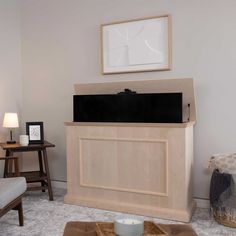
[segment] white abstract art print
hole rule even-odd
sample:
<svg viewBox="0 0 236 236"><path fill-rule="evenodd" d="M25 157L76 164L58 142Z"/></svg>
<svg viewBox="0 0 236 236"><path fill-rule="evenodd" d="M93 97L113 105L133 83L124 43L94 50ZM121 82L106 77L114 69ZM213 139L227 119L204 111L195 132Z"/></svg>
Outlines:
<svg viewBox="0 0 236 236"><path fill-rule="evenodd" d="M102 67L103 74L149 71L160 70L170 70L171 64L171 50L170 19L170 15L168 15L152 18L137 20L102 25Z"/></svg>
<svg viewBox="0 0 236 236"><path fill-rule="evenodd" d="M29 128L29 133L30 139L34 141L42 139L41 138L40 126L38 125L31 125Z"/></svg>

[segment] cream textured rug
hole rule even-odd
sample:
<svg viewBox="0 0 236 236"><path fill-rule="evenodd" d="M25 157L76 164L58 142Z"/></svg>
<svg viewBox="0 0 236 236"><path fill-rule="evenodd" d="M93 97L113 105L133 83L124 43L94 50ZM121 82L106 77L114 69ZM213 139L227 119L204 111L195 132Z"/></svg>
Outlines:
<svg viewBox="0 0 236 236"><path fill-rule="evenodd" d="M25 227L18 227L18 219L17 212L11 211L0 219L0 236L62 236L65 225L68 221L112 221L117 217L126 216L126 217L131 215L114 212L70 205L64 204L63 201L65 190L59 189L54 189L54 194L55 200L52 202L48 201L48 197L47 194L39 192L29 192L24 199L23 202L25 221ZM199 236L236 236L236 229L228 228L219 225L211 218L207 209L197 209L190 224ZM138 218L148 220L152 220L158 223L168 224L177 222L150 218L148 217L136 216Z"/></svg>

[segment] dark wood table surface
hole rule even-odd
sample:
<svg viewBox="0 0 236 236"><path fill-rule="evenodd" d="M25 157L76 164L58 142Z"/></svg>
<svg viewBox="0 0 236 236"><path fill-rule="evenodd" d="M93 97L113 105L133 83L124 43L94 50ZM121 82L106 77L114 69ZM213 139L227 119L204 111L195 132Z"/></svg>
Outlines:
<svg viewBox="0 0 236 236"><path fill-rule="evenodd" d="M0 143L0 147L1 146L3 150L7 150L15 152L19 151L20 152L25 152L30 151L41 150L45 148L51 147L55 147L55 145L47 141L43 141L45 142L41 144L30 144L27 146L21 146L18 142L14 144Z"/></svg>

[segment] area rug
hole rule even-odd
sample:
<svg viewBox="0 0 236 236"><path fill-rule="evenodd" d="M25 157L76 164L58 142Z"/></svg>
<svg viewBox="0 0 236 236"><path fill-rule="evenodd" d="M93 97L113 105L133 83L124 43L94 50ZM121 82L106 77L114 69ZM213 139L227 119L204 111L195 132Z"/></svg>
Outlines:
<svg viewBox="0 0 236 236"><path fill-rule="evenodd" d="M63 236L97 236L96 229L96 222L86 222L74 221L72 222L68 222L65 227L64 234ZM173 224L159 224L168 234L170 236L197 236L197 235L191 227L192 226L187 225Z"/></svg>
<svg viewBox="0 0 236 236"><path fill-rule="evenodd" d="M110 222L122 218L132 218L134 217L140 220L152 221L158 224L181 224L182 223L169 220L160 219L152 217L140 216L122 213L79 206L64 204L64 196L67 192L63 189L54 189L54 201L48 201L48 194L40 191L28 192L26 193L26 197L23 198L24 220L24 227L18 227L18 216L16 211L11 211L0 218L0 236L62 236L67 222L76 221L83 221L85 222L98 221ZM209 212L209 209L203 209L197 208L191 220L190 224L198 236L236 236L236 230L232 228L227 227L217 224Z"/></svg>

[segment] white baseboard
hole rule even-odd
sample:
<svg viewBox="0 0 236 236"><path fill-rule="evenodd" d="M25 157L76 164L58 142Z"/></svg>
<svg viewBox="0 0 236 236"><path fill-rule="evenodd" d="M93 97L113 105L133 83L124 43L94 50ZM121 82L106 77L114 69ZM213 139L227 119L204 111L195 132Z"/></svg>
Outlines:
<svg viewBox="0 0 236 236"><path fill-rule="evenodd" d="M206 199L194 198L195 202L196 201L198 209L199 208L210 208L210 203L208 199ZM52 182L51 180L52 186L52 187L64 189L67 189L67 182L61 181L57 181L53 180Z"/></svg>
<svg viewBox="0 0 236 236"><path fill-rule="evenodd" d="M199 208L208 208L209 210L210 206L210 201L207 199L194 198L195 202L196 201L198 209Z"/></svg>
<svg viewBox="0 0 236 236"><path fill-rule="evenodd" d="M64 189L67 189L67 182L61 181L57 181L53 180L51 181L52 187Z"/></svg>

